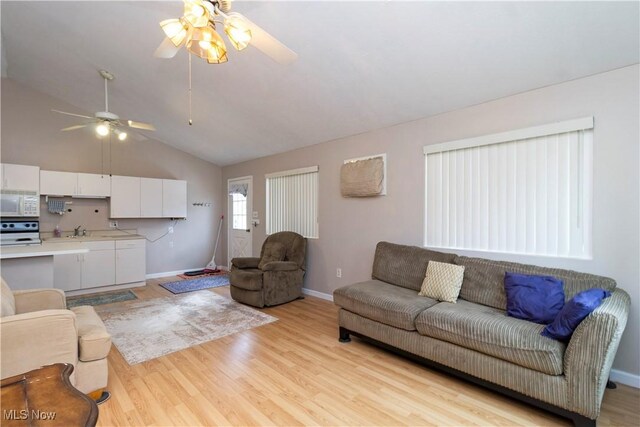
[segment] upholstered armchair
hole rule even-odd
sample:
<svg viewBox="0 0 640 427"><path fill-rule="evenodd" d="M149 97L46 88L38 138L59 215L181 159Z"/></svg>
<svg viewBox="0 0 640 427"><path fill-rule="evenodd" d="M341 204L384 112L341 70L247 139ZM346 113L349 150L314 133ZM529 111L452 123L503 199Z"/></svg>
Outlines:
<svg viewBox="0 0 640 427"><path fill-rule="evenodd" d="M230 289L231 297L236 301L256 307L272 306L285 303L302 297L303 278L305 273L306 239L294 232L278 232L267 237L262 247L260 257L233 258L231 262L230 283Z"/></svg>
<svg viewBox="0 0 640 427"><path fill-rule="evenodd" d="M67 309L64 291L56 289L37 289L12 292L2 278L1 283L1 304L0 331L1 335L0 372L2 379L30 371L54 363L69 363L75 367L71 377L71 383L82 392L99 401L108 397L108 393L103 391L107 385L108 373L107 358L111 345L111 338L101 320L91 306L83 306Z"/></svg>

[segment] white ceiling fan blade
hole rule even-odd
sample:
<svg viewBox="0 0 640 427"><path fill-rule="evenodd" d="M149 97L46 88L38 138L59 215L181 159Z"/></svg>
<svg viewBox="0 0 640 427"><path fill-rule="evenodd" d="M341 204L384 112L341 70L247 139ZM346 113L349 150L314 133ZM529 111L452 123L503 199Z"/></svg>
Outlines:
<svg viewBox="0 0 640 427"><path fill-rule="evenodd" d="M253 46L277 62L284 65L290 64L296 60L298 56L295 52L286 46L257 25L244 16L236 12L232 12L228 14L230 17L234 16L243 20L247 25L251 32L251 41L248 43Z"/></svg>
<svg viewBox="0 0 640 427"><path fill-rule="evenodd" d="M132 128L146 130L155 131L156 129L154 125L141 122L138 122L130 120L126 120L125 123L128 126Z"/></svg>
<svg viewBox="0 0 640 427"><path fill-rule="evenodd" d="M89 126L85 124L86 125L76 125L68 127L61 129L61 131L70 131L83 128Z"/></svg>
<svg viewBox="0 0 640 427"><path fill-rule="evenodd" d="M82 115L66 112L58 110L52 109L51 111L62 114L72 116L89 119L94 119L94 117L93 117Z"/></svg>
<svg viewBox="0 0 640 427"><path fill-rule="evenodd" d="M156 50L153 55L158 58L167 59L173 58L179 50L181 46L176 47L173 43L170 38L166 37Z"/></svg>

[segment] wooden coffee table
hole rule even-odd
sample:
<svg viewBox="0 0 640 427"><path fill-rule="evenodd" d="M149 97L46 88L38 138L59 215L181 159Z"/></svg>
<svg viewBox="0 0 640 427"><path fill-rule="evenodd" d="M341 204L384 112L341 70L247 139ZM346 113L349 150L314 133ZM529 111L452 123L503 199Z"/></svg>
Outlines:
<svg viewBox="0 0 640 427"><path fill-rule="evenodd" d="M98 409L96 403L91 399L71 385L69 377L73 370L73 366L69 364L53 364L19 375L1 380L1 426L45 426L49 427L58 426L95 426L98 415Z"/></svg>

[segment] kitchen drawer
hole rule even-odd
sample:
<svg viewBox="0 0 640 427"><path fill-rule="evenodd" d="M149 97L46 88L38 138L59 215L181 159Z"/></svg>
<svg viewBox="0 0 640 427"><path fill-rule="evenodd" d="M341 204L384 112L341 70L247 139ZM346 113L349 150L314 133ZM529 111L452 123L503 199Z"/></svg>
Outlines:
<svg viewBox="0 0 640 427"><path fill-rule="evenodd" d="M90 242L84 242L83 245L87 248L92 251L107 250L114 250L115 248L115 242L113 241L94 241Z"/></svg>
<svg viewBox="0 0 640 427"><path fill-rule="evenodd" d="M134 240L119 240L115 241L116 249L124 249L141 248L145 248L146 246L146 241L143 239L138 239Z"/></svg>

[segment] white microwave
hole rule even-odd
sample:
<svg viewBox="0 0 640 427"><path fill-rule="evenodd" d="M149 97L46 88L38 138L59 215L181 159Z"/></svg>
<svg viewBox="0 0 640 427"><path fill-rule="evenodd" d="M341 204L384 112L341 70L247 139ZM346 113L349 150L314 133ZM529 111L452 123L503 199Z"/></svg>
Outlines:
<svg viewBox="0 0 640 427"><path fill-rule="evenodd" d="M39 217L39 207L40 202L38 193L34 191L24 191L2 190L0 193L0 215L3 217Z"/></svg>

